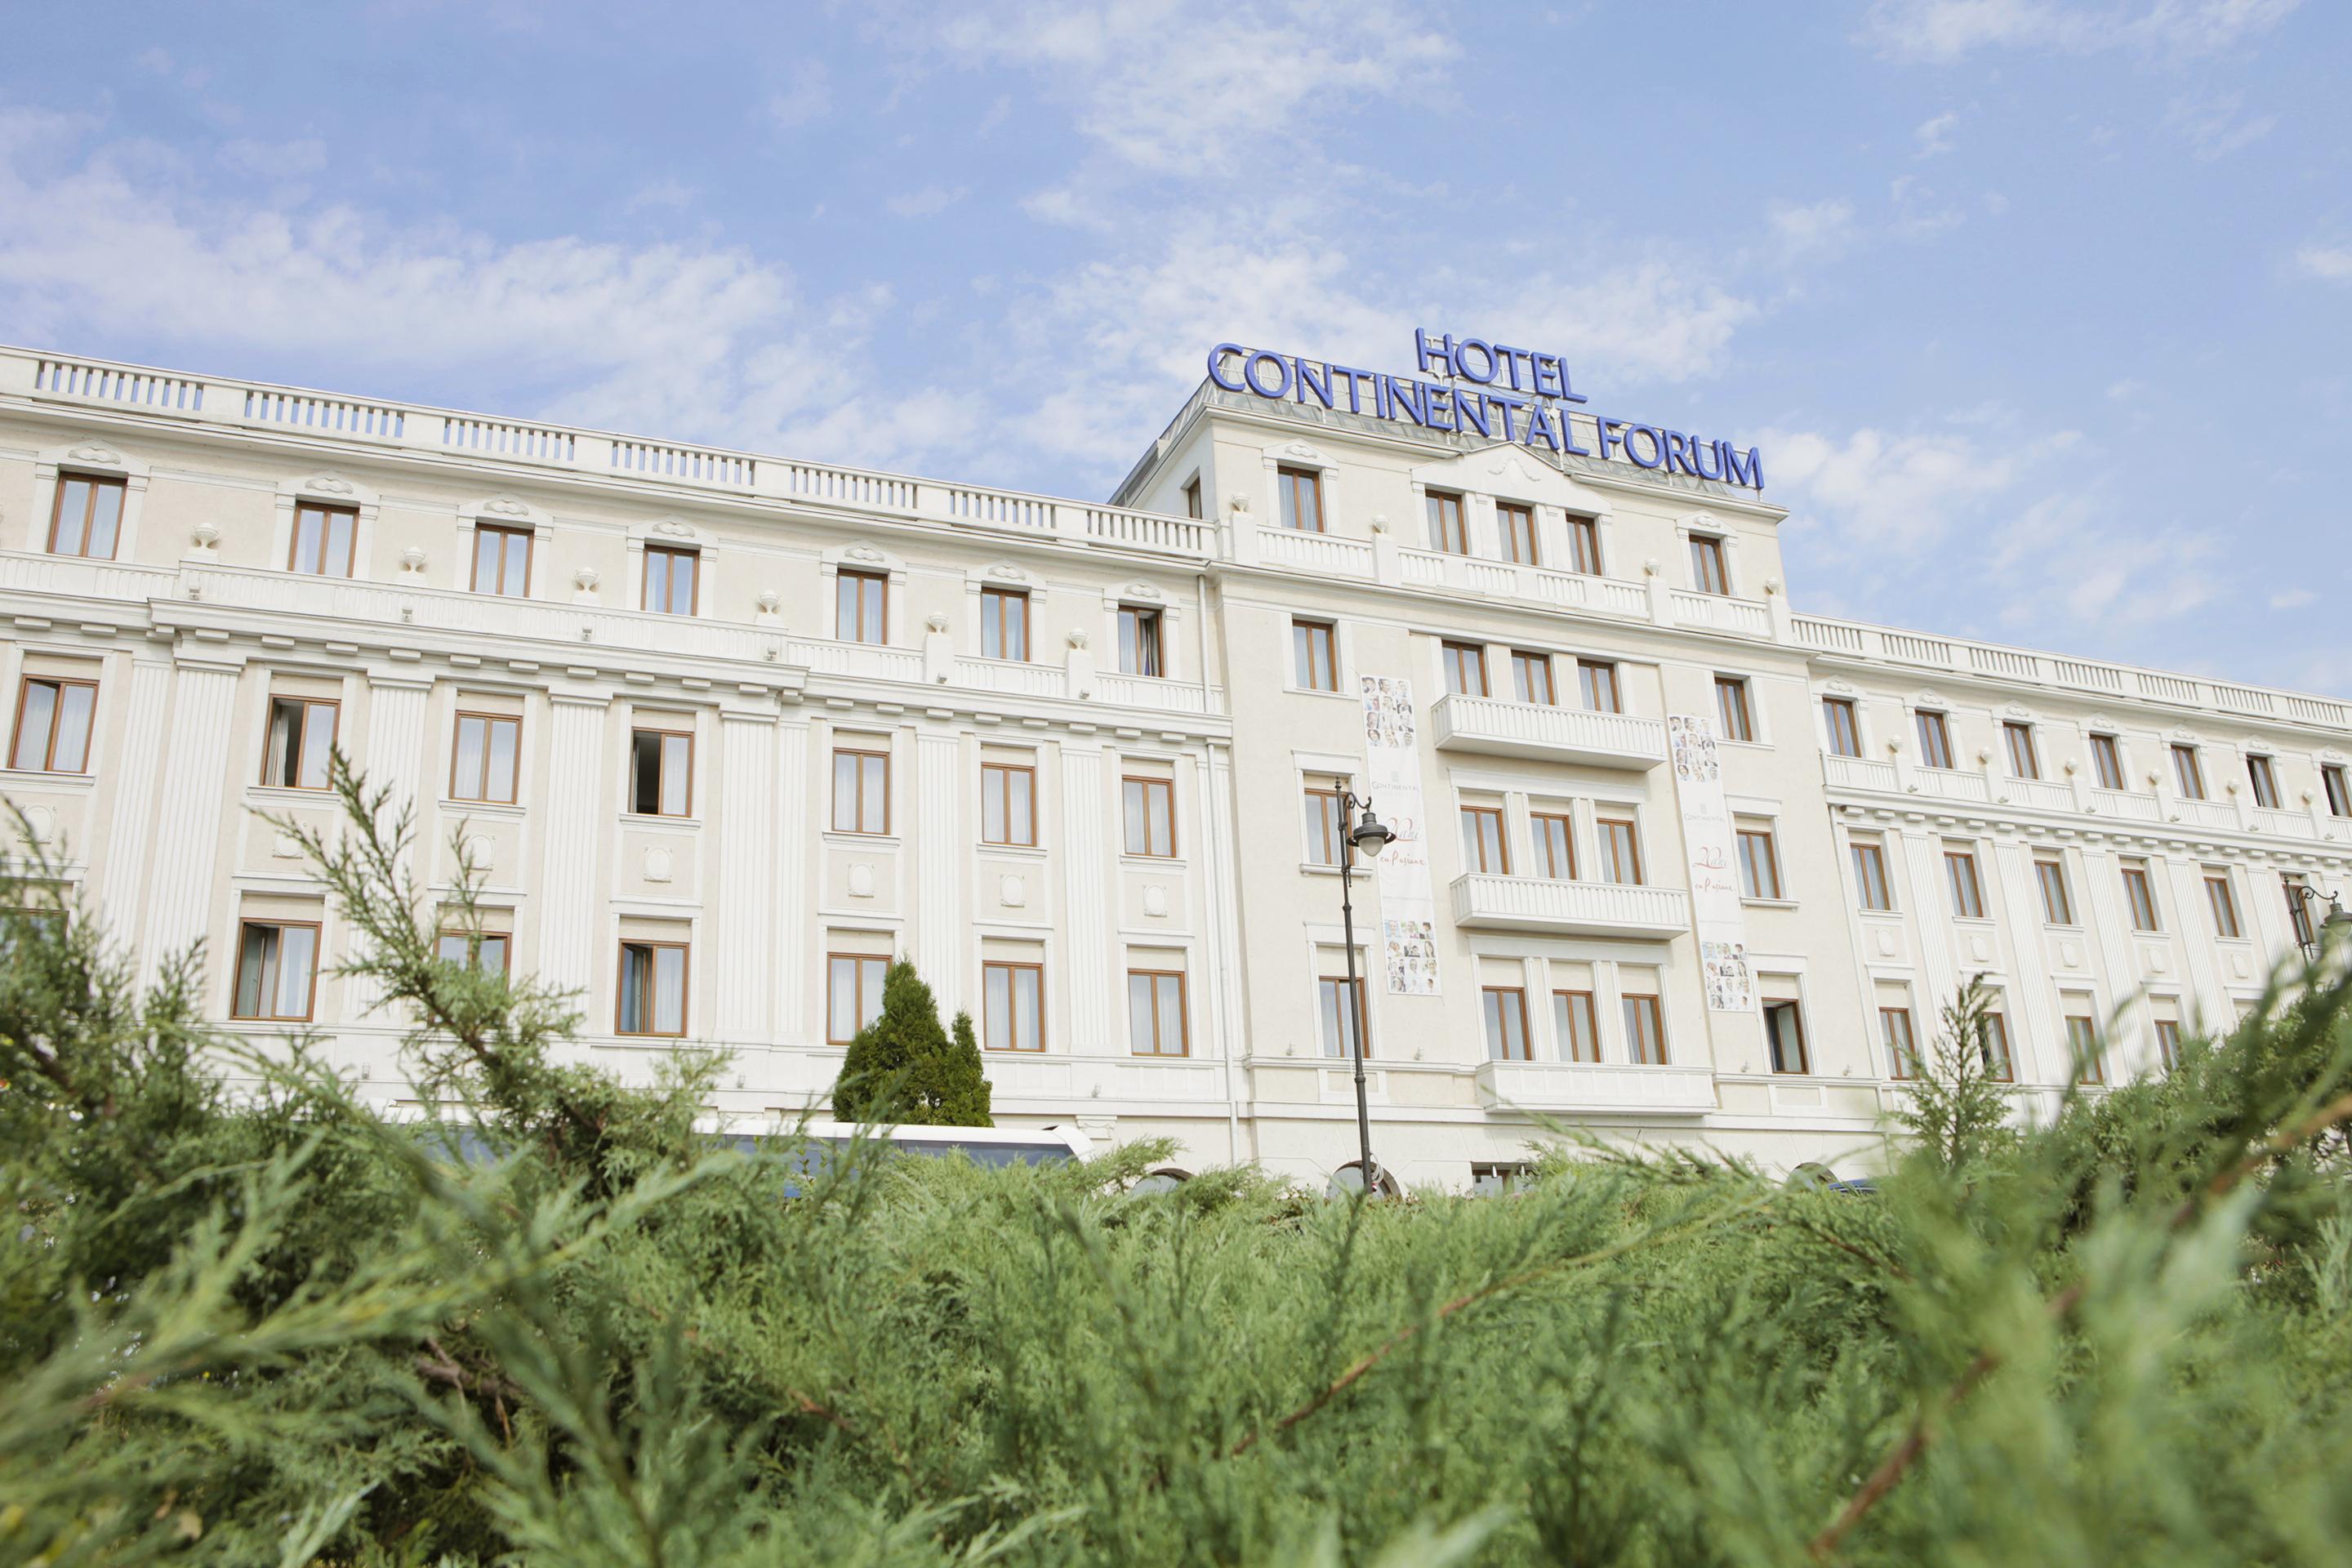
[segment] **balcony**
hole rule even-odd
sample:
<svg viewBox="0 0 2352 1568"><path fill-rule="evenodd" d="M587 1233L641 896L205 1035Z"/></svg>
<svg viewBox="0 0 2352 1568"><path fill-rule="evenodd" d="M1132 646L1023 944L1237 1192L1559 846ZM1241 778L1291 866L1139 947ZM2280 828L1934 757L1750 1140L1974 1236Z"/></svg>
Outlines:
<svg viewBox="0 0 2352 1568"><path fill-rule="evenodd" d="M1664 761L1664 727L1659 720L1449 693L1433 705L1433 741L1440 749L1623 769L1648 770Z"/></svg>
<svg viewBox="0 0 2352 1568"><path fill-rule="evenodd" d="M1473 873L1457 878L1452 885L1455 924L1465 927L1549 933L1666 939L1690 931L1688 895L1681 889L1612 883L1559 880Z"/></svg>
<svg viewBox="0 0 2352 1568"><path fill-rule="evenodd" d="M1706 1067L1642 1066L1616 1063L1489 1061L1478 1066L1475 1078L1480 1104L1487 1109L1569 1113L1602 1113L1682 1117L1702 1116L1717 1108L1713 1073Z"/></svg>

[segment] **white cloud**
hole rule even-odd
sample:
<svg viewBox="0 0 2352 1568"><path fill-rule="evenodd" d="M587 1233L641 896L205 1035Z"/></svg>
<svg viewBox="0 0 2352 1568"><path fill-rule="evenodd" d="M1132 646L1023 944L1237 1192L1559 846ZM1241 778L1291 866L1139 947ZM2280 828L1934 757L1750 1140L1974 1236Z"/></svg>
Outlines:
<svg viewBox="0 0 2352 1568"><path fill-rule="evenodd" d="M2306 606L2316 602L2319 595L2308 588L2291 588L2273 594L2267 601L2269 608L2275 611L2291 610Z"/></svg>
<svg viewBox="0 0 2352 1568"><path fill-rule="evenodd" d="M2136 400L2147 391L2147 384L2137 379L2126 377L2113 382L2105 389L2105 396L2113 401L2125 402Z"/></svg>
<svg viewBox="0 0 2352 1568"><path fill-rule="evenodd" d="M832 100L828 69L821 60L808 59L796 63L785 85L769 95L764 107L768 119L780 128L793 129L821 118L830 110Z"/></svg>
<svg viewBox="0 0 2352 1568"><path fill-rule="evenodd" d="M328 162L326 145L315 138L276 142L251 139L235 139L224 144L218 153L222 164L237 173L267 181L294 180L323 171Z"/></svg>
<svg viewBox="0 0 2352 1568"><path fill-rule="evenodd" d="M968 187L959 186L950 189L935 184L890 197L885 204L889 212L903 218L934 215L961 201L968 193Z"/></svg>
<svg viewBox="0 0 2352 1568"><path fill-rule="evenodd" d="M2298 247L2294 259L2295 268L2305 276L2330 282L2352 282L2352 244L2328 246L2316 243L2310 243Z"/></svg>
<svg viewBox="0 0 2352 1568"><path fill-rule="evenodd" d="M1832 198L1803 205L1776 201L1768 210L1768 216L1785 258L1793 259L1838 251L1852 238L1854 210L1851 202Z"/></svg>
<svg viewBox="0 0 2352 1568"><path fill-rule="evenodd" d="M1860 37L1886 57L1948 64L1985 47L2012 47L2082 56L2122 47L2174 59L2216 53L2273 27L2296 9L2302 0L2117 0L2105 4L2075 4L2062 0L1874 0L1863 21Z"/></svg>
<svg viewBox="0 0 2352 1568"><path fill-rule="evenodd" d="M693 204L696 194L694 188L673 177L667 177L644 185L628 199L625 209L632 212L658 209L682 209Z"/></svg>
<svg viewBox="0 0 2352 1568"><path fill-rule="evenodd" d="M2276 126L2277 115L2242 116L2242 98L2236 92L2200 98L2176 98L2168 108L2165 123L2189 143L2193 155L2201 163L2214 163L2262 139Z"/></svg>
<svg viewBox="0 0 2352 1568"><path fill-rule="evenodd" d="M1865 427L1843 437L1810 431L1765 431L1757 439L1766 457L1774 493L1829 527L1845 548L1895 556L1916 556L1940 542L1963 512L2012 485L2019 463L2012 452L1989 447L1966 431L1927 431L1896 435Z"/></svg>
<svg viewBox="0 0 2352 1568"><path fill-rule="evenodd" d="M1922 160L1951 151L1955 144L1952 132L1956 130L1959 117L1957 111L1947 111L1922 123L1915 130L1915 138L1918 144L1916 156Z"/></svg>

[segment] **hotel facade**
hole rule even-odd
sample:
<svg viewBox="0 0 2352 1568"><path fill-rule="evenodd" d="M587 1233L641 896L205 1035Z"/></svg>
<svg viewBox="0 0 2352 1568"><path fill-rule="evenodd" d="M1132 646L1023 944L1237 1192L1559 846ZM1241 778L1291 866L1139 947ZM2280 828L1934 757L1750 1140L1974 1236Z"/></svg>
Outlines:
<svg viewBox="0 0 2352 1568"><path fill-rule="evenodd" d="M1178 1139L1184 1169L1245 1160L1319 1182L1356 1158L1350 1029L1367 1042L1374 1152L1403 1184L1465 1187L1507 1174L1547 1121L1851 1173L1878 1163L1884 1129L1956 988L1985 975L2021 1116L2045 1114L2072 1086L2160 1071L2182 1034L2242 1015L2352 875L2352 708L2337 700L1803 615L1790 605L1772 507L1723 442L1680 464L1544 390L1548 443L1433 427L1285 368L1227 354L1103 504L31 352L0 350L0 682L14 708L5 792L76 900L150 975L201 939L206 1016L259 1039L307 1027L372 1099L405 1101L398 1020L332 968L351 937L276 816L329 828L331 746L415 812L415 874L446 900L465 854L478 873L486 961L580 993L579 1058L637 1078L687 1043L730 1053L713 1110L744 1121L819 1107L894 955L980 1025L999 1124ZM1364 793L1402 837L1352 879L1359 984L1350 992L1341 913L1339 801Z"/></svg>

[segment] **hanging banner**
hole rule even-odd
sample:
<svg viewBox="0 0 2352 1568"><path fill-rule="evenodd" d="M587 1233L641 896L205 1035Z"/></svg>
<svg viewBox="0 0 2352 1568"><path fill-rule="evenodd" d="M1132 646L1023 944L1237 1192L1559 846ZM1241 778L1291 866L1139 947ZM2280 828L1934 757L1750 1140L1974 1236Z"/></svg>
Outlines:
<svg viewBox="0 0 2352 1568"><path fill-rule="evenodd" d="M1688 862L1688 884L1708 1008L1720 1012L1754 1012L1754 984L1747 949L1736 856L1736 834L1726 801L1712 721L1705 716L1670 714L1666 719L1670 755Z"/></svg>
<svg viewBox="0 0 2352 1568"><path fill-rule="evenodd" d="M1388 994L1438 995L1435 920L1411 682L1398 678L1361 677L1367 756L1365 793L1374 800L1376 812L1396 837L1373 864L1382 918L1382 952Z"/></svg>

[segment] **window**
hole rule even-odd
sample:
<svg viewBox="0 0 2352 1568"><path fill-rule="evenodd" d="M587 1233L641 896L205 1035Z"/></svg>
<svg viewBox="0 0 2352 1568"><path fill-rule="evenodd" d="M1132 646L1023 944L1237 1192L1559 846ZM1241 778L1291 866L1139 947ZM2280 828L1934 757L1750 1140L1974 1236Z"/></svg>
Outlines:
<svg viewBox="0 0 2352 1568"><path fill-rule="evenodd" d="M1722 539L1714 536L1692 535L1689 541L1693 585L1698 592L1723 596L1730 592L1726 557Z"/></svg>
<svg viewBox="0 0 2352 1568"><path fill-rule="evenodd" d="M1462 497L1456 494L1432 491L1425 497L1431 549L1457 555L1469 553Z"/></svg>
<svg viewBox="0 0 2352 1568"><path fill-rule="evenodd" d="M1571 1062L1598 1063L1601 1059L1594 994L1586 991L1559 991L1553 994L1554 1027L1561 1059Z"/></svg>
<svg viewBox="0 0 2352 1568"><path fill-rule="evenodd" d="M2074 1061L2077 1083L2086 1085L2101 1084L2105 1081L2098 1047L2095 1022L2091 1016L2069 1014L2064 1020L2070 1053Z"/></svg>
<svg viewBox="0 0 2352 1568"><path fill-rule="evenodd" d="M1779 1074L1803 1075L1811 1071L1800 1005L1795 1000L1766 1000L1762 1009L1772 1071Z"/></svg>
<svg viewBox="0 0 2352 1568"><path fill-rule="evenodd" d="M1922 710L1916 714L1916 728L1920 743L1920 764L1927 767L1949 770L1955 765L1947 715L1939 711Z"/></svg>
<svg viewBox="0 0 2352 1568"><path fill-rule="evenodd" d="M1856 840L1851 845L1861 909L1873 911L1891 911L1893 907L1883 850L1879 844Z"/></svg>
<svg viewBox="0 0 2352 1568"><path fill-rule="evenodd" d="M981 592L981 652L982 658L1026 662L1030 656L1029 616L1030 601L1028 592L988 586ZM865 640L880 641L879 636Z"/></svg>
<svg viewBox="0 0 2352 1568"><path fill-rule="evenodd" d="M1666 1065L1667 1058L1660 998L1654 994L1626 994L1622 997L1622 1010L1629 1058L1635 1065Z"/></svg>
<svg viewBox="0 0 2352 1568"><path fill-rule="evenodd" d="M2133 929L2139 932L2153 933L2160 930L2155 899L2147 870L2144 864L2124 864L2121 872Z"/></svg>
<svg viewBox="0 0 2352 1568"><path fill-rule="evenodd" d="M1773 834L1769 829L1739 829L1736 834L1742 897L1749 900L1778 900L1783 899Z"/></svg>
<svg viewBox="0 0 2352 1568"><path fill-rule="evenodd" d="M236 1019L289 1022L308 1021L312 1017L315 994L316 963L320 930L318 922L246 921L241 925L238 964L232 1016Z"/></svg>
<svg viewBox="0 0 2352 1568"><path fill-rule="evenodd" d="M271 700L263 784L291 788L321 789L328 787L330 757L334 745L339 714L339 702L274 697Z"/></svg>
<svg viewBox="0 0 2352 1568"><path fill-rule="evenodd" d="M2168 1072L2178 1066L2180 1038L2179 1025L2176 1019L2155 1019L2154 1029L2161 1064Z"/></svg>
<svg viewBox="0 0 2352 1568"><path fill-rule="evenodd" d="M1519 702L1549 706L1556 704L1551 658L1547 654L1514 650L1511 655L1516 693Z"/></svg>
<svg viewBox="0 0 2352 1568"><path fill-rule="evenodd" d="M1832 697L1822 699L1822 710L1831 754L1844 757L1860 757L1862 753L1855 702L1849 699Z"/></svg>
<svg viewBox="0 0 2352 1568"><path fill-rule="evenodd" d="M2302 876L2291 873L2283 875L2282 881L2294 942L2299 947L2311 947L2316 941L2316 933L2312 923L2308 901L2304 896L2306 882Z"/></svg>
<svg viewBox="0 0 2352 1568"><path fill-rule="evenodd" d="M2320 771L2327 809L2331 815L2339 817L2352 816L2352 782L2347 782L2347 771L2344 764L2324 764Z"/></svg>
<svg viewBox="0 0 2352 1568"><path fill-rule="evenodd" d="M834 751L834 799L832 826L837 832L874 835L889 833L889 753L840 747Z"/></svg>
<svg viewBox="0 0 2352 1568"><path fill-rule="evenodd" d="M1340 976L1324 976L1318 980L1318 1011L1322 1048L1325 1057L1352 1058L1360 1041L1363 1056L1371 1057L1361 981Z"/></svg>
<svg viewBox="0 0 2352 1568"><path fill-rule="evenodd" d="M1295 620L1293 624L1294 679L1296 684L1306 690L1338 691L1334 627L1328 622Z"/></svg>
<svg viewBox="0 0 2352 1568"><path fill-rule="evenodd" d="M1469 1196L1480 1198L1506 1195L1526 1190L1531 1176L1530 1168L1524 1163L1474 1163L1470 1164L1471 1185Z"/></svg>
<svg viewBox="0 0 2352 1568"><path fill-rule="evenodd" d="M1489 986L1482 988L1483 1008L1490 1058L1497 1060L1531 1060L1524 989Z"/></svg>
<svg viewBox="0 0 2352 1568"><path fill-rule="evenodd" d="M1126 854L1172 858L1176 854L1172 823L1172 782L1162 779L1130 777L1122 779Z"/></svg>
<svg viewBox="0 0 2352 1568"><path fill-rule="evenodd" d="M1042 964L992 962L983 963L983 1047L991 1050L1042 1051L1044 1047L1042 1016Z"/></svg>
<svg viewBox="0 0 2352 1568"><path fill-rule="evenodd" d="M2255 804L2259 808L2279 809L2280 801L2273 759L2265 755L2250 753L2246 759Z"/></svg>
<svg viewBox="0 0 2352 1568"><path fill-rule="evenodd" d="M1596 822L1603 879L1612 883L1639 886L1643 881L1636 825L1631 820L1603 818Z"/></svg>
<svg viewBox="0 0 2352 1568"><path fill-rule="evenodd" d="M1574 880L1577 875L1571 820L1566 814L1535 813L1529 816L1537 864L1543 878L1559 880Z"/></svg>
<svg viewBox="0 0 2352 1568"><path fill-rule="evenodd" d="M1465 869L1480 873L1507 875L1509 871L1507 847L1505 840L1503 811L1498 807L1464 806L1461 810Z"/></svg>
<svg viewBox="0 0 2352 1568"><path fill-rule="evenodd" d="M877 645L887 643L887 575L881 574L843 571L836 574L836 640Z"/></svg>
<svg viewBox="0 0 2352 1568"><path fill-rule="evenodd" d="M2207 798L2197 747L2175 742L2170 748L2179 792L2184 798L2201 801Z"/></svg>
<svg viewBox="0 0 2352 1568"><path fill-rule="evenodd" d="M1118 610L1118 658L1120 672L1128 675L1159 677L1163 673L1161 640L1161 613L1157 609L1123 605Z"/></svg>
<svg viewBox="0 0 2352 1568"><path fill-rule="evenodd" d="M2038 780L2041 776L2032 727L2029 723L2011 721L2002 724L2010 776L2022 780Z"/></svg>
<svg viewBox="0 0 2352 1568"><path fill-rule="evenodd" d="M1326 531L1319 471L1283 467L1277 468L1277 488L1281 527L1290 530L1320 532Z"/></svg>
<svg viewBox="0 0 2352 1568"><path fill-rule="evenodd" d="M1129 971L1128 977L1131 1053L1139 1055L1182 1056L1189 1055L1189 1024L1184 974L1177 972Z"/></svg>
<svg viewBox="0 0 2352 1568"><path fill-rule="evenodd" d="M1612 662L1579 659L1578 667L1580 693L1584 708L1589 711L1622 712L1617 666Z"/></svg>
<svg viewBox="0 0 2352 1568"><path fill-rule="evenodd" d="M827 1041L835 1045L846 1045L880 1016L888 960L878 957L831 953L828 957Z"/></svg>
<svg viewBox="0 0 2352 1568"><path fill-rule="evenodd" d="M1910 1012L1907 1008L1881 1006L1878 1010L1883 1042L1887 1051L1893 1076L1899 1079L1921 1077L1921 1064L1918 1057Z"/></svg>
<svg viewBox="0 0 2352 1568"><path fill-rule="evenodd" d="M86 773L97 689L96 682L27 677L22 683L8 765L15 770L77 773Z"/></svg>
<svg viewBox="0 0 2352 1568"><path fill-rule="evenodd" d="M1985 919L1981 888L1973 851L1947 849L1945 858L1953 914L1957 919Z"/></svg>
<svg viewBox="0 0 2352 1568"><path fill-rule="evenodd" d="M2217 937L2234 940L2242 937L2242 930L2236 907L2231 883L2227 869L2209 869L2205 877L2205 884Z"/></svg>
<svg viewBox="0 0 2352 1568"><path fill-rule="evenodd" d="M1338 789L1323 790L1306 788L1303 796L1303 816L1308 864L1338 867L1343 862L1343 793Z"/></svg>
<svg viewBox="0 0 2352 1568"><path fill-rule="evenodd" d="M349 577L352 573L353 536L356 524L356 511L304 502L296 506L288 569L299 574Z"/></svg>
<svg viewBox="0 0 2352 1568"><path fill-rule="evenodd" d="M2090 736L2091 750L2099 787L2121 792L2126 787L2125 774L2117 738L2109 734L2095 733Z"/></svg>
<svg viewBox="0 0 2352 1568"><path fill-rule="evenodd" d="M1715 679L1715 688L1724 740L1738 742L1753 742L1755 735L1747 681L1743 679L1718 675Z"/></svg>
<svg viewBox="0 0 2352 1568"><path fill-rule="evenodd" d="M2006 1028L2005 1017L2000 1012L1986 1014L1980 1050L1984 1069L1996 1081L2008 1082L2013 1080L2014 1071Z"/></svg>
<svg viewBox="0 0 2352 1568"><path fill-rule="evenodd" d="M695 615L698 602L698 552L690 549L649 545L645 550L642 608L651 612L684 616Z"/></svg>
<svg viewBox="0 0 2352 1568"><path fill-rule="evenodd" d="M1033 847L1036 844L1034 767L1010 763L982 763L982 791L983 840L984 844Z"/></svg>
<svg viewBox="0 0 2352 1568"><path fill-rule="evenodd" d="M2071 904L2071 897L2063 859L2056 857L2045 857L2035 859L2035 873L2044 910L2046 923L2054 926L2070 926L2075 923Z"/></svg>
<svg viewBox="0 0 2352 1568"><path fill-rule="evenodd" d="M1519 503L1498 502L1496 509L1503 559L1512 563L1533 565L1539 563L1532 508Z"/></svg>
<svg viewBox="0 0 2352 1568"><path fill-rule="evenodd" d="M48 546L51 553L110 560L116 552L126 489L125 480L61 473L58 479Z"/></svg>
<svg viewBox="0 0 2352 1568"><path fill-rule="evenodd" d="M1598 575L1601 570L1600 544L1597 524L1593 519L1570 515L1566 520L1570 555L1567 570L1579 574Z"/></svg>
<svg viewBox="0 0 2352 1568"><path fill-rule="evenodd" d="M478 523L475 531L475 545L470 588L473 592L505 596L527 596L534 537L530 530Z"/></svg>
<svg viewBox="0 0 2352 1568"><path fill-rule="evenodd" d="M482 933L476 935L462 931L443 931L436 941L436 957L464 968L505 974L510 971L510 936L504 933Z"/></svg>
<svg viewBox="0 0 2352 1568"><path fill-rule="evenodd" d="M1487 696L1484 646L1446 641L1442 646L1446 689L1449 693L1482 697Z"/></svg>
<svg viewBox="0 0 2352 1568"><path fill-rule="evenodd" d="M640 815L690 816L693 742L692 733L640 728L632 731L631 783L631 812Z"/></svg>
<svg viewBox="0 0 2352 1568"><path fill-rule="evenodd" d="M686 1033L688 955L687 944L673 942L625 942L620 944L619 984L615 1032L623 1035L681 1037Z"/></svg>
<svg viewBox="0 0 2352 1568"><path fill-rule="evenodd" d="M1185 482L1181 489L1185 517L1197 520L1203 518L1202 480L1196 475Z"/></svg>
<svg viewBox="0 0 2352 1568"><path fill-rule="evenodd" d="M450 799L510 805L516 798L520 719L461 711L457 715L453 750Z"/></svg>

